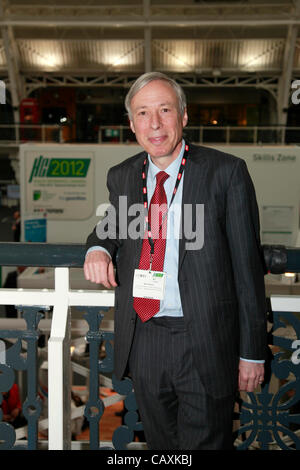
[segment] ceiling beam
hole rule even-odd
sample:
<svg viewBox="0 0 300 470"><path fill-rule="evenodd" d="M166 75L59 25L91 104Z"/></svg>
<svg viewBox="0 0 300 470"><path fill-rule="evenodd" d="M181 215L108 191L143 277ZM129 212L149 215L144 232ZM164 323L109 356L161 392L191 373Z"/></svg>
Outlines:
<svg viewBox="0 0 300 470"><path fill-rule="evenodd" d="M168 8L174 10L174 8L181 8L208 9L213 9L217 8L226 9L237 8L241 9L250 8L283 7L291 8L293 5L293 0L287 1L275 1L271 0L262 2L244 3L229 2L223 3L209 3L208 1L201 3L191 3L185 2L184 6L182 0L176 1L173 0L171 3L166 3L162 2L158 4L150 4L151 8ZM88 8L95 9L103 9L107 8L116 9L124 8L131 9L135 8L141 4L138 3L131 2L125 3L120 1L119 3L113 3L108 1L107 3L103 2L101 4L93 3L83 5L83 4L73 2L65 4L63 2L57 3L29 2L28 0L24 0L24 2L10 3L10 8L19 9L17 8L25 9L23 8L30 9L84 9Z"/></svg>
<svg viewBox="0 0 300 470"><path fill-rule="evenodd" d="M249 16L234 18L217 18L187 19L186 17L167 19L150 19L146 21L143 19L138 20L130 18L118 17L103 19L103 17L85 18L79 19L70 18L44 17L44 16L33 18L32 16L27 18L10 18L0 19L0 26L44 27L54 26L57 27L94 27L92 28L119 27L141 28L150 27L170 27L174 26L183 27L229 26L234 27L247 26L251 27L270 26L287 26L300 25L300 17L278 17L270 18L270 15L265 17L260 16Z"/></svg>

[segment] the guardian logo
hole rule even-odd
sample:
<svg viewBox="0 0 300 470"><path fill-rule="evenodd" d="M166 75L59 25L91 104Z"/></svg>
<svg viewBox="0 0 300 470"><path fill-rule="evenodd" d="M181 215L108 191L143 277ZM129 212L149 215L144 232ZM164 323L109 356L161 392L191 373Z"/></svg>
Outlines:
<svg viewBox="0 0 300 470"><path fill-rule="evenodd" d="M4 81L0 80L0 104L6 104L6 90Z"/></svg>

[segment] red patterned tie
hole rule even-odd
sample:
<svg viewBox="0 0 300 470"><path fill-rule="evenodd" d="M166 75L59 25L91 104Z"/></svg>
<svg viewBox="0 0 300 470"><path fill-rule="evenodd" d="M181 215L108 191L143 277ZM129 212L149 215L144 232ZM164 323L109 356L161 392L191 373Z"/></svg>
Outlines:
<svg viewBox="0 0 300 470"><path fill-rule="evenodd" d="M167 200L165 191L163 185L169 175L163 171L160 171L156 176L157 181L154 193L152 197L148 213L148 215L152 236L154 243L154 252L152 260L152 271L163 271L166 242L167 215ZM138 297L134 297L134 301L133 306L142 321L145 322L156 314L160 308L160 300L152 299L147 299ZM150 244L148 238L148 233L146 229L146 233L143 242L139 265L139 269L148 270L150 266Z"/></svg>

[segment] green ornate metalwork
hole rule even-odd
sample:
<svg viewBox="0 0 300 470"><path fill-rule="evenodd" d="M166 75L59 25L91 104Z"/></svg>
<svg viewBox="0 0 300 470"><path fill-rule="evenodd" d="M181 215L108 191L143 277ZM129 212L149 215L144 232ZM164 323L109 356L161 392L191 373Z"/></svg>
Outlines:
<svg viewBox="0 0 300 470"><path fill-rule="evenodd" d="M119 450L125 450L128 443L132 442L134 435L134 431L142 430L142 424L138 420L137 407L133 390L132 382L128 377L121 381L117 380L113 373L113 348L112 344L114 339L113 333L102 331L100 328L104 316L100 311L107 311L109 308L101 307L84 307L84 317L90 327L86 335L86 340L89 345L89 364L90 368L89 383L89 397L85 407L85 415L89 423L90 429L90 447L93 451L99 449L99 423L104 411L104 404L99 395L99 373L112 375L112 383L114 391L125 396L124 404L126 412L124 418L124 424L117 428L114 432L112 442L114 447L110 448L105 447L101 447L102 450L114 449ZM105 358L100 360L100 349L103 342L105 346Z"/></svg>
<svg viewBox="0 0 300 470"><path fill-rule="evenodd" d="M241 407L239 436L244 436L244 441L236 446L238 450L248 449L255 444L254 448L265 450L275 449L292 450L300 450L300 360L298 356L300 349L300 314L288 312L273 312L274 323L273 328L273 345L280 349L275 353L271 363L271 370L273 377L279 380L279 389L272 394L271 387L271 380L264 384L260 392L247 394L248 399L243 402ZM276 336L276 330L281 329L282 336Z"/></svg>
<svg viewBox="0 0 300 470"><path fill-rule="evenodd" d="M139 417L137 405L135 398L132 381L128 377L119 382L114 376L113 381L114 388L119 394L126 395L126 399L124 401L125 410L126 412L124 416L124 424L117 428L114 432L112 441L114 446L116 450L126 450L126 445L134 440L134 431L142 431L143 427Z"/></svg>
<svg viewBox="0 0 300 470"><path fill-rule="evenodd" d="M36 450L38 441L38 421L41 411L42 404L37 392L38 388L38 358L37 351L40 334L38 327L39 322L43 316L42 310L46 307L27 307L17 306L26 322L26 330L0 330L0 338L7 340L12 339L16 339L15 343L5 351L5 364L0 364L0 405L2 402L4 392L9 392L16 380L15 375L15 371L23 371L27 373L27 397L22 406L22 412L27 422L27 446L15 445L16 437L16 433L14 427L7 422L0 422L0 450L17 449L21 449ZM22 352L22 341L27 342L27 353ZM3 417L2 410L0 410L0 421Z"/></svg>
<svg viewBox="0 0 300 470"><path fill-rule="evenodd" d="M89 382L89 397L85 407L85 411L84 414L89 423L90 431L90 447L93 451L99 448L99 422L104 411L104 405L99 395L99 376L100 372L110 372L112 369L112 364L108 363L112 354L112 349L108 349L108 358L105 365L99 358L100 354L100 348L103 341L108 341L113 338L112 334L103 332L99 328L104 315L99 312L102 310L109 310L104 307L86 307L84 315L85 319L89 325L89 329L86 336L86 340L89 345L89 363L90 367Z"/></svg>

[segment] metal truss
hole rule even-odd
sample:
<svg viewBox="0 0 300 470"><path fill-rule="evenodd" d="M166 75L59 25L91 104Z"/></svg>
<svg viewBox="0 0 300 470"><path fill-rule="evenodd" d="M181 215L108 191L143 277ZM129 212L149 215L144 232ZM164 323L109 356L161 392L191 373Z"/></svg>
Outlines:
<svg viewBox="0 0 300 470"><path fill-rule="evenodd" d="M228 88L239 87L261 89L268 91L277 103L280 89L281 78L281 74L277 72L271 75L265 74L256 74L220 73L220 75L214 75L211 71L204 74L182 74L174 73L168 75L175 79L183 88ZM22 74L24 83L25 97L29 97L33 91L40 88L53 87L73 87L92 88L109 87L128 88L141 73L136 72L131 74L108 74L104 73L100 74L93 73L81 74L56 74L52 73L36 74ZM7 90L11 91L10 81L8 75L0 72L0 80L4 81ZM300 74L294 73L290 81L300 80Z"/></svg>
<svg viewBox="0 0 300 470"><path fill-rule="evenodd" d="M129 87L136 78L140 75L139 73L125 74L89 74L84 75L72 74L63 75L51 74L36 74L38 75L28 74L24 74L26 95L28 96L33 90L43 87L73 86L80 87ZM279 74L270 76L251 74L224 74L216 76L209 73L201 75L197 74L169 74L180 84L184 87L247 87L264 88L269 90L275 92L278 86Z"/></svg>
<svg viewBox="0 0 300 470"><path fill-rule="evenodd" d="M146 27L177 26L201 26L213 25L217 26L224 25L229 26L250 25L254 26L261 25L283 25L300 24L300 20L295 13L293 0L278 1L274 0L266 0L262 2L217 2L211 3L206 1L191 3L178 0L171 3L152 4L150 0L130 1L101 5L96 1L90 1L80 5L61 2L20 2L16 3L5 0L4 15L3 24L7 26L48 26L50 22L52 25L61 27L66 26L102 27L113 26Z"/></svg>
<svg viewBox="0 0 300 470"><path fill-rule="evenodd" d="M126 75L112 74L87 73L82 75L76 74L68 74L64 75L50 74L36 74L38 75L28 74L24 74L25 82L25 87L27 96L34 90L38 88L45 87L84 87L88 88L95 87L129 87L132 82L137 78L139 74Z"/></svg>

